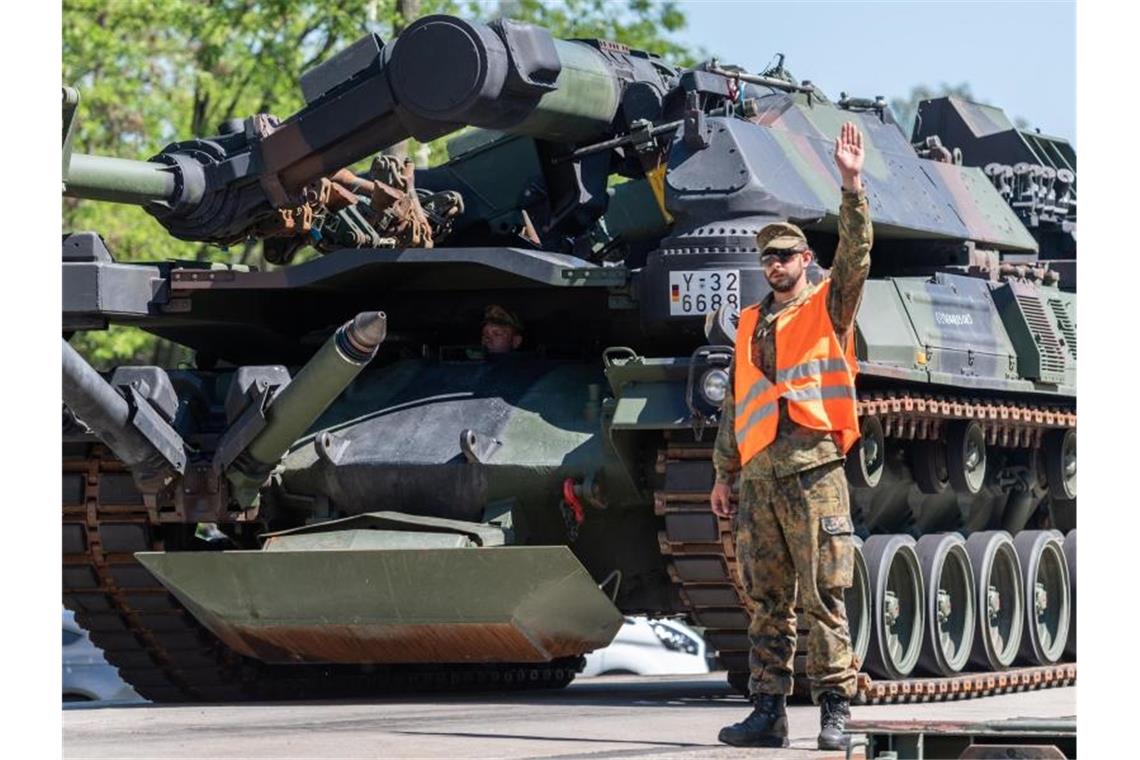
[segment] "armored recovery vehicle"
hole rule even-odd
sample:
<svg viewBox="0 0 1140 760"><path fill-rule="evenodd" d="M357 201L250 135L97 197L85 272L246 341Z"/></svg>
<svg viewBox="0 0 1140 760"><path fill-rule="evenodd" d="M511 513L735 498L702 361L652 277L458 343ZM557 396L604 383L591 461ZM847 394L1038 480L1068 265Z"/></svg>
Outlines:
<svg viewBox="0 0 1140 760"><path fill-rule="evenodd" d="M369 35L302 77L306 106L285 120L262 113L222 125L217 135L173 143L147 162L80 154L70 146L79 93L64 88L64 194L143 206L174 238L225 245L261 238L268 271L189 261L118 262L96 232L64 234L63 601L139 693L153 700L226 700L373 692L389 688L545 687L568 684L586 652L609 643L625 614L684 616L701 628L735 685L746 679L748 600L738 579L730 525L710 513L711 444L732 353L735 310L767 294L754 235L766 222L789 219L803 226L825 269L835 248L839 181L829 153L840 124L855 119L866 138L865 182L875 229L872 272L857 319L858 391L863 438L847 459L859 560L847 607L867 700L939 698L1072 682L1075 623L1075 154L1065 141L1015 129L998 110L951 98L924 102L919 129L908 139L880 99L829 96L780 67L755 75L713 61L689 71L605 40L563 41L532 25L431 16L416 21L391 43ZM102 376L66 344L69 334L131 324L194 350L195 368L124 367ZM520 351L494 356L475 349L481 314L489 303L515 311L526 327ZM452 134L447 163L422 170L380 154L365 173L344 170L409 136L424 141ZM292 264L306 245L324 255Z"/></svg>

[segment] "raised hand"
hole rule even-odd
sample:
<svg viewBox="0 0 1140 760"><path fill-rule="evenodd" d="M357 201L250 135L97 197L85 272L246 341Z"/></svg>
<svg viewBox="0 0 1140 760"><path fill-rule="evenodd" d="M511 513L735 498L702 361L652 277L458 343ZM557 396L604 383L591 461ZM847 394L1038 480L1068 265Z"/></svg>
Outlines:
<svg viewBox="0 0 1140 760"><path fill-rule="evenodd" d="M834 157L841 176L844 189L857 191L862 189L861 178L861 172L864 161L863 140L862 135L855 123L850 121L843 124L839 135L836 140Z"/></svg>

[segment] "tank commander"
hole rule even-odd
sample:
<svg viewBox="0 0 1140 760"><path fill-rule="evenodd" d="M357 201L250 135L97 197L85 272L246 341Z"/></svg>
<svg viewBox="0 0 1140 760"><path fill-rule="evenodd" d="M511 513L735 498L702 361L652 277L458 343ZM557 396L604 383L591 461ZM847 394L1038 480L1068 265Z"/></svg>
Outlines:
<svg viewBox="0 0 1140 760"><path fill-rule="evenodd" d="M523 325L517 316L503 307L493 303L485 308L481 332L481 345L488 354L505 354L518 349L522 342Z"/></svg>
<svg viewBox="0 0 1140 760"><path fill-rule="evenodd" d="M857 679L844 603L844 590L852 584L854 556L853 532L843 457L859 436L854 383L854 321L870 266L872 228L860 174L864 159L862 135L854 123L847 122L836 139L834 157L842 183L838 245L829 277L813 285L805 272L814 255L802 230L790 223L768 224L757 235L760 261L772 293L740 313L730 387L725 397L713 457L717 478L710 497L713 512L724 519L735 515L735 540L744 587L757 605L749 627L750 659L749 695L755 709L745 720L721 729L718 740L736 746L788 747L786 698L793 690L793 659L797 643L795 606L797 595L808 621L807 670L813 701L821 705L820 750L846 747L845 727ZM732 486L739 479L739 507L731 501Z"/></svg>

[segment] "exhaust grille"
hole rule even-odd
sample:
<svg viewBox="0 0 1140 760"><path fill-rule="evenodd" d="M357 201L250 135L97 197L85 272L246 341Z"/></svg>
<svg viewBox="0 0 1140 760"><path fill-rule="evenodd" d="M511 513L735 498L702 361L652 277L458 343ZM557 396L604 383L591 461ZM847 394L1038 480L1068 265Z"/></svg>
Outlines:
<svg viewBox="0 0 1140 760"><path fill-rule="evenodd" d="M1039 296L1028 293L1017 293L1016 298L1040 353L1040 379L1045 382L1062 382L1066 364L1060 343Z"/></svg>
<svg viewBox="0 0 1140 760"><path fill-rule="evenodd" d="M1073 360L1077 360L1077 338L1076 329L1062 300L1057 298L1049 298L1048 303L1052 310L1063 337L1064 344Z"/></svg>

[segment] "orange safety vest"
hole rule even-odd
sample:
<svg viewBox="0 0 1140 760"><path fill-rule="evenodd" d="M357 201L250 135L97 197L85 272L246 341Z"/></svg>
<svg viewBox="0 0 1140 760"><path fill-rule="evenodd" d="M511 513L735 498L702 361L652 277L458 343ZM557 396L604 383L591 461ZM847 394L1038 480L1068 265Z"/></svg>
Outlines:
<svg viewBox="0 0 1140 760"><path fill-rule="evenodd" d="M841 452L846 453L859 437L854 379L857 372L853 334L847 341L846 351L842 348L833 328L827 306L830 278L800 303L786 308L776 318L776 383L772 382L753 362L752 341L760 316L759 304L742 309L735 340L735 429L742 465L772 443L777 433L779 397L786 400L790 418L805 428L831 432Z"/></svg>

